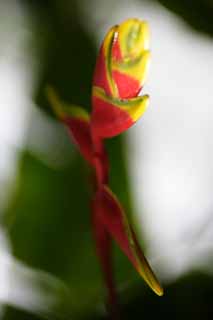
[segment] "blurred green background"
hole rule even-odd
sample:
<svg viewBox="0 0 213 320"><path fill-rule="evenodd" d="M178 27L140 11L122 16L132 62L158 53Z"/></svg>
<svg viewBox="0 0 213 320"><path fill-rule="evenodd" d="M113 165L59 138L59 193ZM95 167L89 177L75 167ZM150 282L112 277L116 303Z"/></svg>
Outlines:
<svg viewBox="0 0 213 320"><path fill-rule="evenodd" d="M51 83L57 90L64 101L81 105L90 110L91 81L102 30L106 31L112 23L117 23L127 17L132 12L137 12L138 18L143 18L143 5L154 10L149 22L152 28L152 20L160 19L165 7L173 12L170 19L184 21L185 32L192 32L199 42L201 37L211 39L213 32L213 1L202 0L120 1L114 2L77 0L29 1L2 1L0 5L0 66L2 75L1 84L7 81L7 74L14 70L23 80L23 87L18 76L9 78L8 94L2 89L0 94L13 104L17 101L17 108L7 107L2 98L1 108L7 110L7 114L2 113L0 120L2 128L6 127L6 115L9 119L11 128L0 131L6 136L7 132L12 132L12 140L3 139L0 146L1 158L6 160L1 166L0 182L2 250L0 261L0 277L2 284L0 289L1 319L102 319L107 317L104 306L105 291L91 233L89 206L90 193L89 170L70 141L65 130L54 117L45 96L44 87ZM163 264L156 264L157 270L165 288L165 296L161 298L154 296L133 269L126 257L115 246L114 251L114 266L121 307L121 319L149 318L180 319L212 319L213 311L211 298L213 294L213 275L205 269L193 267L183 272L175 273L173 277L167 276ZM110 184L134 222L139 219L132 214L138 211L134 202L134 189L131 177L131 155L128 150L127 136L123 135L106 142L111 164ZM146 253L147 238L143 236L143 227L137 227ZM212 255L203 262L212 267ZM120 11L123 6L127 9L121 18ZM138 167L144 158L138 157ZM147 227L144 234L150 234ZM161 91L161 82L157 88ZM7 54L12 51L12 58ZM156 237L152 232L150 237ZM4 67L5 60L8 67Z"/></svg>

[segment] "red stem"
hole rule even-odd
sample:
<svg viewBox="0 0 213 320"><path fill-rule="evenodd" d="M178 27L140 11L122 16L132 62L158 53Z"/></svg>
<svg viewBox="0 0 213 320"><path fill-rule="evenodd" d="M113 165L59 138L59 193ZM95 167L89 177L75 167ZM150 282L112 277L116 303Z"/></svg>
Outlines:
<svg viewBox="0 0 213 320"><path fill-rule="evenodd" d="M112 258L112 251L111 240L110 236L108 232L103 225L99 218L99 213L95 208L94 203L92 206L92 212L95 241L96 241L96 248L97 252L100 262L104 277L104 278L108 293L108 304L107 302L109 312L112 319L118 319L118 311L117 296L115 288L113 273ZM94 162L96 182L96 191L100 189L104 185L108 184L109 172L109 168L107 155L104 146L103 140L99 137L92 131L91 133L94 151Z"/></svg>
<svg viewBox="0 0 213 320"><path fill-rule="evenodd" d="M108 182L108 178L109 174L108 169L108 162L107 155L104 148L104 144L102 139L94 134L94 132L91 133L92 137L93 147L94 151L95 171L96 175L97 189L99 189L103 184L107 184Z"/></svg>
<svg viewBox="0 0 213 320"><path fill-rule="evenodd" d="M111 239L107 231L100 220L99 213L95 208L94 202L92 205L92 211L93 229L96 245L96 250L100 261L101 267L103 273L104 279L108 293L107 302L107 307L109 310L109 312L113 319L118 319L113 316L115 314L117 307L117 296L114 282L112 262L112 254Z"/></svg>

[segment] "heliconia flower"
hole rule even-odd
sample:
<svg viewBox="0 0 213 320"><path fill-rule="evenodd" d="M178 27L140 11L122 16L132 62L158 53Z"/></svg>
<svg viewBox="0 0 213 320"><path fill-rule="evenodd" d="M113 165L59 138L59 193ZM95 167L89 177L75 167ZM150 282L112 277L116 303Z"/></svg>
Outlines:
<svg viewBox="0 0 213 320"><path fill-rule="evenodd" d="M150 60L149 41L149 28L146 22L135 19L129 19L117 26L115 26L109 30L102 44L95 68L93 83L92 100L93 110L91 119L95 133L103 138L107 137L111 137L120 133L132 126L143 114L148 106L149 96L138 97L147 75Z"/></svg>
<svg viewBox="0 0 213 320"><path fill-rule="evenodd" d="M100 50L95 69L92 91L92 112L91 116L81 107L74 105L68 105L61 101L51 87L47 87L47 95L55 113L68 129L74 142L85 159L90 165L95 173L94 194L91 207L94 238L96 242L96 247L108 292L108 302L110 306L111 314L116 314L115 308L117 304L116 293L113 276L111 254L111 240L113 238L138 272L154 292L160 296L163 294L163 290L152 270L141 249L135 233L120 203L108 186L109 178L109 163L104 144L104 138L114 136L126 130L140 118L146 110L149 100L148 95L138 96L145 80L150 59L149 44L149 32L147 23L136 19L129 19L110 29L105 38Z"/></svg>

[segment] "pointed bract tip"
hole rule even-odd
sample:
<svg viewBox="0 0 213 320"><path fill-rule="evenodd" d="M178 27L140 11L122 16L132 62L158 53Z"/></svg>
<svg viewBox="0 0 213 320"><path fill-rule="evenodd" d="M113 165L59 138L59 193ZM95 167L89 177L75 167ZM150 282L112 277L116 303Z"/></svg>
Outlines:
<svg viewBox="0 0 213 320"><path fill-rule="evenodd" d="M64 114L63 109L61 105L61 102L57 94L51 85L47 85L45 89L46 95L51 106L55 114L58 118L63 119Z"/></svg>
<svg viewBox="0 0 213 320"><path fill-rule="evenodd" d="M123 58L131 58L136 56L142 52L144 50L145 50L149 49L149 45L150 35L149 26L147 22L137 19L131 19L131 18L124 21L119 25L118 32L118 40L120 45L121 51Z"/></svg>

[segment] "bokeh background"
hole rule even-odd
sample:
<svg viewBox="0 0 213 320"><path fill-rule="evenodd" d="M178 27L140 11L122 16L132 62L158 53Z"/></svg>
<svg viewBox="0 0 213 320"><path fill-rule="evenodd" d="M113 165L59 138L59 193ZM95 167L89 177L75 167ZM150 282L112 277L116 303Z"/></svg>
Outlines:
<svg viewBox="0 0 213 320"><path fill-rule="evenodd" d="M0 0L0 210L0 317L5 320L30 319L106 319L104 304L105 292L91 232L89 208L90 190L87 167L68 138L66 132L53 116L45 96L45 86L52 83L65 101L81 105L90 110L91 81L98 48L105 33L110 26L132 16L149 21L151 32L152 65L144 91L151 96L150 108L139 122L124 135L106 141L111 163L111 188L118 196L135 225L145 252L165 289L165 295L159 299L144 284L127 259L115 245L114 252L114 264L120 299L122 319L148 318L181 319L212 319L213 313L213 90L213 0L89 0L24 0Z"/></svg>

